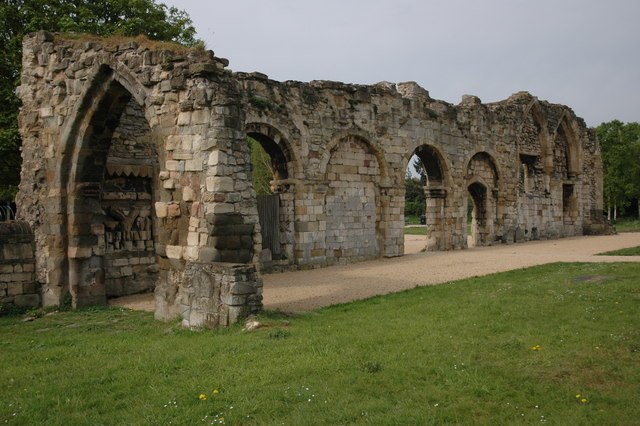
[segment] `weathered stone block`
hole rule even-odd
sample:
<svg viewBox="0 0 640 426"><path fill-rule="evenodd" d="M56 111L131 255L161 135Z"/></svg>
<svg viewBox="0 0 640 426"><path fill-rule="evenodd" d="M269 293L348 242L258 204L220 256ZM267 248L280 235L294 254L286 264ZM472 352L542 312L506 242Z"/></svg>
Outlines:
<svg viewBox="0 0 640 426"><path fill-rule="evenodd" d="M181 259L183 254L183 246L167 245L165 249L166 256L170 259Z"/></svg>
<svg viewBox="0 0 640 426"><path fill-rule="evenodd" d="M14 302L16 306L25 307L36 307L40 306L40 296L36 294L26 294L22 295L15 295Z"/></svg>

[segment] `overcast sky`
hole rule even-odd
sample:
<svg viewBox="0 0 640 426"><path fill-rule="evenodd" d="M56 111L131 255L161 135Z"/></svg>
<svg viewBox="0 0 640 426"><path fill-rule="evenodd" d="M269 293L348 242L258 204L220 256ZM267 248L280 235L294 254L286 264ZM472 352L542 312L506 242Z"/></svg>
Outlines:
<svg viewBox="0 0 640 426"><path fill-rule="evenodd" d="M527 91L542 100L568 105L591 126L615 119L627 122L640 120L640 0L634 0L323 0L157 0L186 11L194 22L198 35L217 56L228 58L233 71L261 71L276 80L334 80L343 82L368 84L384 81L398 82L415 81L430 92L432 97L457 104L463 94L475 94L485 103L505 99L517 91Z"/></svg>

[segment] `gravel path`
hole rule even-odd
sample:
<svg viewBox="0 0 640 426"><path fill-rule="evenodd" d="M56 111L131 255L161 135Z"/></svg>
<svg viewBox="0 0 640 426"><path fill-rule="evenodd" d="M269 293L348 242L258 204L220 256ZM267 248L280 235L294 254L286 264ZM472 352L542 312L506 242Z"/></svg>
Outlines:
<svg viewBox="0 0 640 426"><path fill-rule="evenodd" d="M413 288L417 286L438 284L460 279L555 262L640 262L640 256L595 256L595 254L627 247L640 246L640 233L623 233L609 236L587 236L509 245L500 245L456 251L436 252L418 252L424 245L424 237L406 236L406 255L402 257L378 260L311 270L264 275L264 305L266 309L278 309L288 312L306 311L325 306ZM138 295L114 300L110 303L134 309L153 310L153 295Z"/></svg>

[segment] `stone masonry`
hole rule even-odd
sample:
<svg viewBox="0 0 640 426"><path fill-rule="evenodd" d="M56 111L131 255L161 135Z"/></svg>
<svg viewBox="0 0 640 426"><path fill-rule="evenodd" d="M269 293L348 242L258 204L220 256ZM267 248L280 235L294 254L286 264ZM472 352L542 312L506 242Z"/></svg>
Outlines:
<svg viewBox="0 0 640 426"><path fill-rule="evenodd" d="M0 312L11 306L22 307L38 307L40 303L39 288L35 279L34 244L34 236L27 222L13 221L11 222L0 222Z"/></svg>
<svg viewBox="0 0 640 426"><path fill-rule="evenodd" d="M542 101L523 91L502 102L483 104L475 96L465 96L458 106L434 99L416 83L383 83L367 86L325 81L277 82L260 73L235 73L226 69L228 61L202 51L142 41L86 38L68 39L41 31L24 38L20 125L23 141L23 165L18 214L33 227L36 245L36 273L44 305L56 305L70 292L75 306L104 303L106 297L155 290L158 319L181 317L186 326L226 325L261 308L260 272L268 266L286 270L403 255L404 176L411 157L417 154L426 169L428 250L467 248L467 211L472 211L472 238L476 246L602 232L602 167L596 135L567 107ZM251 158L246 136L256 139L271 157L272 189L279 199L277 237L264 241L256 194L251 183Z"/></svg>

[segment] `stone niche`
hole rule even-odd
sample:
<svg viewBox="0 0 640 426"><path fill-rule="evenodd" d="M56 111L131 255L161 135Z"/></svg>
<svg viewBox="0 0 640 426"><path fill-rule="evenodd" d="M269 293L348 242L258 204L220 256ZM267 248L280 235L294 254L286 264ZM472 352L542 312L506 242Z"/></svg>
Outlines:
<svg viewBox="0 0 640 426"><path fill-rule="evenodd" d="M153 180L158 170L158 156L156 148L151 141L150 130L141 107L133 99L126 106L120 118L119 124L113 134L106 162L106 168L102 188L101 205L104 216L96 226L102 233L97 236L104 248L106 296L113 297L153 291L158 277L159 268L155 250L152 214Z"/></svg>

